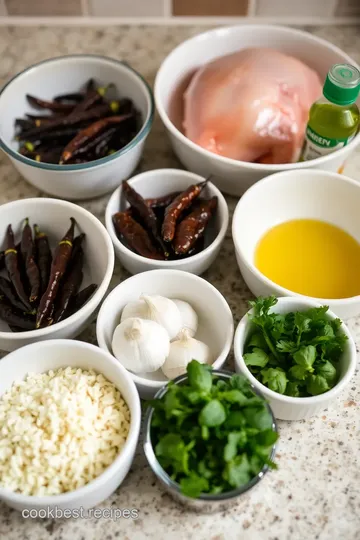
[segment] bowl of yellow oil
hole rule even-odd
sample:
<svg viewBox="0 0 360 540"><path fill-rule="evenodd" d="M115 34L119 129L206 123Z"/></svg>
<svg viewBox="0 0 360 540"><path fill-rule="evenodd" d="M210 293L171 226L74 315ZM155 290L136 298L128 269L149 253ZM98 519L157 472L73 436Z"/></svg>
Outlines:
<svg viewBox="0 0 360 540"><path fill-rule="evenodd" d="M261 180L247 191L238 203L234 213L232 231L236 257L242 275L249 288L256 296L274 294L278 296L297 296L314 299L329 306L339 318L347 318L360 314L360 183L342 175L325 171L311 169L302 171L290 171L278 173Z"/></svg>

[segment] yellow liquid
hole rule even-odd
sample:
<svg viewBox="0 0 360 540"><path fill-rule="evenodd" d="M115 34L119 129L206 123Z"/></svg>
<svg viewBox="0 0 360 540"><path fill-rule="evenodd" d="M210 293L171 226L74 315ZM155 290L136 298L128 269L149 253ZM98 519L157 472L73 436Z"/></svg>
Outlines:
<svg viewBox="0 0 360 540"><path fill-rule="evenodd" d="M350 235L338 227L322 221L310 219L298 219L282 223L267 231L257 245L255 255L255 265L264 275L277 284L294 292L318 298L331 299L352 297L360 294L360 244Z"/></svg>

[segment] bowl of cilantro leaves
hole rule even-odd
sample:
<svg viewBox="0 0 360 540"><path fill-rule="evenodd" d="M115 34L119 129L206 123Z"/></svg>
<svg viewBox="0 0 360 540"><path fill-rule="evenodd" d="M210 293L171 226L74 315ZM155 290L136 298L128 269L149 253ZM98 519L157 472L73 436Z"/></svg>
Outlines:
<svg viewBox="0 0 360 540"><path fill-rule="evenodd" d="M235 367L236 371L245 375L256 388L261 391L270 404L276 418L286 420L300 420L317 414L331 404L349 382L354 373L356 365L356 346L348 328L328 307L310 300L292 297L284 297L278 298L271 296L266 298L260 297L250 302L251 309L238 324L234 339Z"/></svg>
<svg viewBox="0 0 360 540"><path fill-rule="evenodd" d="M276 422L270 407L262 395L244 376L222 370L212 370L210 366L193 360L187 365L187 374L178 377L163 387L149 403L144 422L144 450L148 462L158 480L173 497L189 508L206 513L223 510L234 503L245 493L261 481L267 471L274 468L275 444L278 438Z"/></svg>

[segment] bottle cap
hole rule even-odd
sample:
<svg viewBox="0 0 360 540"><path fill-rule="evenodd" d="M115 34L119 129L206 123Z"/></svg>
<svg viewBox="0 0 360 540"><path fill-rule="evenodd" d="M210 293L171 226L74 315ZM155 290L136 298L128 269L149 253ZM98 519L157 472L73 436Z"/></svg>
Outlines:
<svg viewBox="0 0 360 540"><path fill-rule="evenodd" d="M349 64L334 64L329 71L323 87L323 93L324 97L335 104L344 105L352 104L356 101L360 91L360 73L358 69Z"/></svg>

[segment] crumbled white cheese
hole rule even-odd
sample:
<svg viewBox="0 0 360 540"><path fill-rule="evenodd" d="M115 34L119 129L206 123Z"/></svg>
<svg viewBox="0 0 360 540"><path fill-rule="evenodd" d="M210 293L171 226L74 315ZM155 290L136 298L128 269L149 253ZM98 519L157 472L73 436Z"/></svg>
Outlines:
<svg viewBox="0 0 360 540"><path fill-rule="evenodd" d="M128 407L117 388L104 377L96 372L67 367L45 373L30 373L24 381L17 381L0 399L0 485L13 491L28 495L54 495L74 490L88 483L102 473L115 459L121 450L128 435L130 424L130 412Z"/></svg>

